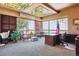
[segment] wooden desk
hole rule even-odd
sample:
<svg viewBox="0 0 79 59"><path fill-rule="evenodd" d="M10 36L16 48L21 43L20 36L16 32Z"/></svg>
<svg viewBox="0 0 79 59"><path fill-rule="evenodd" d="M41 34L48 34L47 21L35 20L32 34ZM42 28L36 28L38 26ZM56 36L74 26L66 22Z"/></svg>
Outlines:
<svg viewBox="0 0 79 59"><path fill-rule="evenodd" d="M53 36L47 35L45 35L45 44L53 46L55 46L55 38L54 40Z"/></svg>

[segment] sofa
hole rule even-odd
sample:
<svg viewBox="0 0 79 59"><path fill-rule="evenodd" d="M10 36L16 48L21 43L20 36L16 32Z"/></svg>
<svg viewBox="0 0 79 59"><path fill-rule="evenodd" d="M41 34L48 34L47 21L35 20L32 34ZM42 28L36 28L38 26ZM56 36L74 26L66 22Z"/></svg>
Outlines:
<svg viewBox="0 0 79 59"><path fill-rule="evenodd" d="M8 43L8 39L10 31L6 32L4 32L0 33L0 41L1 45L3 42L4 44Z"/></svg>

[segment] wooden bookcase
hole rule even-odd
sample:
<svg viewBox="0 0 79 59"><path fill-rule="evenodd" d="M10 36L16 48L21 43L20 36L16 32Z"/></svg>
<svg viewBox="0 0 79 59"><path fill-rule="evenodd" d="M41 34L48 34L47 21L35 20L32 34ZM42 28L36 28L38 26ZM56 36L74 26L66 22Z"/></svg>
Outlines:
<svg viewBox="0 0 79 59"><path fill-rule="evenodd" d="M1 15L0 19L1 17L0 24L1 24L0 27L1 32L5 32L9 30L16 30L16 17L4 15Z"/></svg>

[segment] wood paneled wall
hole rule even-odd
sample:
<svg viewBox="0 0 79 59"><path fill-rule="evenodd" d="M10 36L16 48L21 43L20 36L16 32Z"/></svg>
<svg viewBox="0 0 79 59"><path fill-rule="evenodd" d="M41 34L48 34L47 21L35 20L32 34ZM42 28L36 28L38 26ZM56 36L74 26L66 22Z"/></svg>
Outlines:
<svg viewBox="0 0 79 59"><path fill-rule="evenodd" d="M39 33L42 29L42 21L39 21L35 20L35 29L36 33Z"/></svg>

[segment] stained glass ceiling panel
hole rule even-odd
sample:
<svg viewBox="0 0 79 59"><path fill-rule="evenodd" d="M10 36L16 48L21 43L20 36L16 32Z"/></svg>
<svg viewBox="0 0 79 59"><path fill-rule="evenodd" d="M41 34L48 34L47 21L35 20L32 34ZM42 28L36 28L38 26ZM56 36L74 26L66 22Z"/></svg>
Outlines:
<svg viewBox="0 0 79 59"><path fill-rule="evenodd" d="M47 16L53 14L53 13L57 13L55 11L52 12L52 11L49 10L50 10L45 8L46 8L41 5L39 3L38 4L35 4L35 3L1 3L2 5L9 7L9 8L14 8L18 10L20 10L35 16L37 16L37 17L44 17L44 16ZM34 6L34 4L36 5ZM36 6L36 7L35 7Z"/></svg>
<svg viewBox="0 0 79 59"><path fill-rule="evenodd" d="M0 3L3 5L7 7L14 8L21 10L25 10L29 8L32 4L33 3Z"/></svg>
<svg viewBox="0 0 79 59"><path fill-rule="evenodd" d="M42 17L53 14L53 12L47 9L42 6L38 6L38 7L30 11L31 13L31 14L35 15L39 17ZM55 11L54 13L56 13Z"/></svg>

